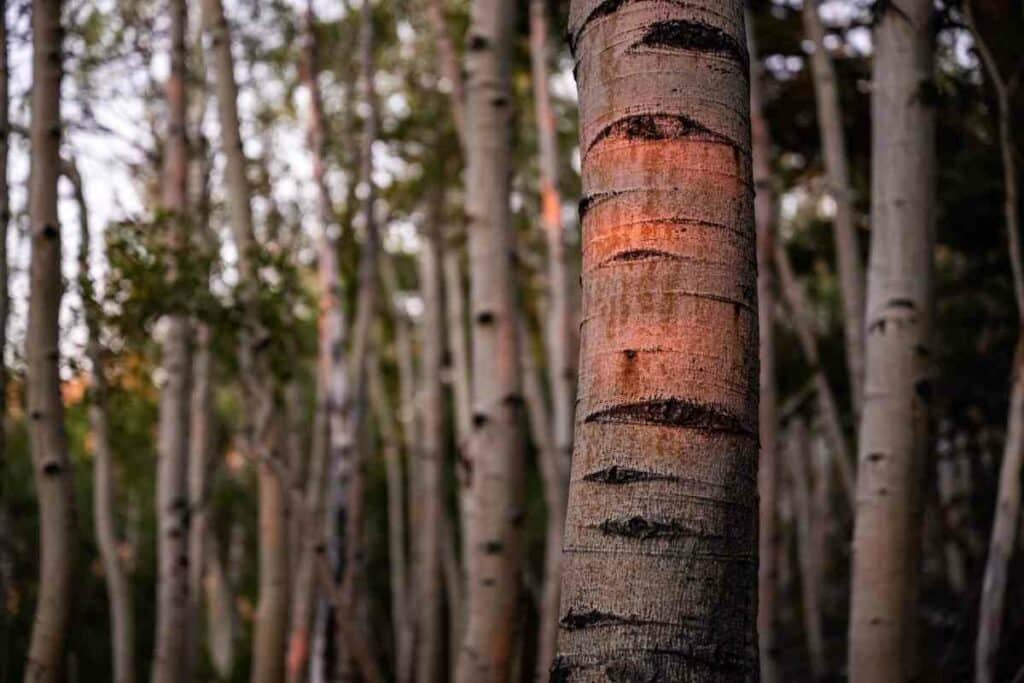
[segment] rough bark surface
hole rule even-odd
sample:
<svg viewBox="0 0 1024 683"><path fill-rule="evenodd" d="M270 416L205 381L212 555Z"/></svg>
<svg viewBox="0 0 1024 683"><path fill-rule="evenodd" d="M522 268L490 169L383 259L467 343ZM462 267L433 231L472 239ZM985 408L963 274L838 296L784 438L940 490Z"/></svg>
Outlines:
<svg viewBox="0 0 1024 683"><path fill-rule="evenodd" d="M571 4L569 38L576 62L580 101L583 184L583 312L579 393L567 526L559 645L551 679L578 681L633 680L714 681L756 680L759 674L756 638L758 397L756 266L749 118L748 63L742 2L620 2L616 0L576 0Z"/></svg>
<svg viewBox="0 0 1024 683"><path fill-rule="evenodd" d="M467 620L457 668L459 683L479 683L508 680L515 654L517 613L519 603L523 473L523 453L519 428L521 405L517 320L513 276L513 239L509 209L511 96L509 75L514 3L510 0L473 0L466 57L466 127L467 177L475 180L466 188L471 282L472 393L473 409L470 451L473 455L469 477L469 503L466 510Z"/></svg>
<svg viewBox="0 0 1024 683"><path fill-rule="evenodd" d="M62 72L61 0L34 0L32 7L33 54L31 108L31 181L29 191L29 212L31 244L29 312L26 339L28 420L35 482L39 504L40 556L39 590L25 672L25 682L48 683L60 680L72 593L71 580L76 532L72 466L69 457L59 373L59 311L63 288L61 278L61 229L59 224L57 187L60 170L59 148L61 139L60 90Z"/></svg>
<svg viewBox="0 0 1024 683"><path fill-rule="evenodd" d="M859 436L856 515L853 546L851 612L848 653L850 677L854 683L912 679L918 539L916 520L931 387L930 375L934 169L934 114L928 99L919 95L932 79L932 3L928 0L903 0L886 4L875 30L872 103L872 239L868 279L865 393Z"/></svg>
<svg viewBox="0 0 1024 683"><path fill-rule="evenodd" d="M847 364L849 374L854 414L859 415L863 397L864 369L864 273L856 228L843 122L835 68L824 44L825 33L819 13L818 0L806 0L803 9L803 19L806 36L814 44L810 60L817 107L817 115L829 192L835 203L834 238L843 310Z"/></svg>

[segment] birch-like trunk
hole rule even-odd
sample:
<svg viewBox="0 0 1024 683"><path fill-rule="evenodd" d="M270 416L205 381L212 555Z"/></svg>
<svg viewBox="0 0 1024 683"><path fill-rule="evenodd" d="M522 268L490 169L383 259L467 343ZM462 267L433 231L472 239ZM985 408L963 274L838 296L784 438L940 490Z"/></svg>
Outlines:
<svg viewBox="0 0 1024 683"><path fill-rule="evenodd" d="M756 46L752 17L747 12L747 40L751 64L750 75L750 96L752 169L755 191L755 216L758 275L757 275L760 383L758 424L760 436L758 479L759 508L758 625L758 639L761 679L763 683L776 683L779 678L775 627L778 578L776 560L778 555L779 535L777 524L778 457L777 452L777 393L775 377L775 351L776 279L773 261L776 236L776 197L772 181L772 137L764 111L763 69Z"/></svg>
<svg viewBox="0 0 1024 683"><path fill-rule="evenodd" d="M547 245L547 271L549 287L549 303L545 337L551 394L551 442L556 450L554 466L541 466L547 506L547 523L545 550L545 565L539 610L539 630L537 644L537 679L543 681L555 651L561 579L562 545L569 470L572 448L577 356L574 341L573 283L568 265L559 180L559 153L556 120L551 101L549 78L548 22L546 0L530 0L530 36L533 91L539 143L541 219Z"/></svg>
<svg viewBox="0 0 1024 683"><path fill-rule="evenodd" d="M931 384L930 378L934 180L935 162L934 113L930 102L919 94L933 76L933 4L928 0L906 0L884 6L875 31L872 102L872 239L868 279L865 396L859 434L856 514L853 547L851 610L848 651L850 678L854 683L905 680L913 675L917 561L919 536L917 523Z"/></svg>
<svg viewBox="0 0 1024 683"><path fill-rule="evenodd" d="M756 680L758 668L756 638L758 397L758 327L747 55L743 6L739 0L674 3L622 3L615 0L573 0L568 28L580 92L582 176L583 290L579 397L568 514L559 647L551 675L558 680Z"/></svg>
<svg viewBox="0 0 1024 683"><path fill-rule="evenodd" d="M119 540L115 518L116 498L107 404L108 394L98 306L90 273L91 236L86 202L81 178L74 163L65 164L64 174L71 182L77 206L80 230L79 253L79 289L87 332L86 355L91 366L90 379L91 383L88 419L93 441L94 483L93 518L110 608L112 639L112 658L115 683L132 683L135 679L134 656L134 624L131 586L126 568L119 555Z"/></svg>
<svg viewBox="0 0 1024 683"><path fill-rule="evenodd" d="M825 673L825 659L821 612L821 598L816 570L815 555L823 550L814 546L812 485L810 481L811 459L810 440L806 423L798 416L789 424L786 459L792 485L797 531L797 546L800 568L801 602L805 636L813 680L821 680Z"/></svg>
<svg viewBox="0 0 1024 683"><path fill-rule="evenodd" d="M189 537L190 515L188 489L190 394L190 324L184 313L176 312L165 317L160 361L167 379L161 389L159 408L157 480L158 559L156 636L152 675L153 683L177 683L187 675L189 661L187 643L189 619ZM168 215L166 239L172 254L185 253L189 237L187 192L189 160L187 133L186 51L187 5L184 0L176 0L171 6L171 69L166 84L167 122L161 207ZM177 277L175 265L171 263L168 277Z"/></svg>
<svg viewBox="0 0 1024 683"><path fill-rule="evenodd" d="M996 93L999 141L1003 169L1004 195L1004 218L1020 328L1011 373L1011 389L1005 441L999 479L996 509L985 570L979 614L979 625L975 657L975 683L989 683L995 679L996 656L998 651L1011 558L1015 546L1021 506L1021 469L1024 462L1024 265L1021 254L1018 179L1012 100L1019 80L1016 76L1008 83L1001 75L997 61L978 29L974 15L972 2L968 0L964 5L964 12L987 76Z"/></svg>
<svg viewBox="0 0 1024 683"><path fill-rule="evenodd" d="M458 683L502 682L509 679L515 651L520 578L521 528L523 517L523 448L519 431L521 403L517 321L512 261L514 247L509 204L511 165L508 132L511 121L510 61L515 3L510 0L473 0L468 37L465 126L467 166L467 206L471 285L472 399L471 467L466 525L467 619L457 670Z"/></svg>
<svg viewBox="0 0 1024 683"><path fill-rule="evenodd" d="M31 172L29 195L29 216L31 236L30 287L26 346L29 431L36 492L39 502L40 554L39 590L25 672L26 683L48 683L60 680L72 597L71 576L74 559L76 528L72 465L69 459L59 372L59 313L63 287L61 279L61 229L59 224L57 187L60 170L59 148L61 139L60 88L62 72L61 0L33 0L32 13Z"/></svg>
<svg viewBox="0 0 1024 683"><path fill-rule="evenodd" d="M846 355L854 414L859 416L863 397L864 369L864 273L856 228L843 122L835 68L824 44L825 31L819 16L819 0L807 0L803 6L803 23L806 36L814 44L810 58L817 110L817 115L829 193L835 203L834 238L842 305L846 347Z"/></svg>
<svg viewBox="0 0 1024 683"><path fill-rule="evenodd" d="M206 533L204 588L206 607L206 628L207 644L213 669L221 679L230 679L234 667L236 645L238 638L238 618L235 610L234 591L223 563L215 534Z"/></svg>
<svg viewBox="0 0 1024 683"><path fill-rule="evenodd" d="M9 88L8 37L6 15L7 1L0 0L0 536L6 537L11 533L5 486L8 463L6 428L8 368L6 362L8 320L10 307L7 238L10 219L10 207L8 175L9 131ZM13 552L4 544L0 544L0 594L7 595L9 587L13 581ZM6 629L7 621L0 618L0 629Z"/></svg>

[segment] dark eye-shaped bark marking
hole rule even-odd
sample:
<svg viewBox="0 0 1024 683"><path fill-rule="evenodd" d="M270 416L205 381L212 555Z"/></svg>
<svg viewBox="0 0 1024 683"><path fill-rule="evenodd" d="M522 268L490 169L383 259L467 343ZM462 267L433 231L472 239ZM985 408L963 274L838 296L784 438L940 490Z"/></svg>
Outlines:
<svg viewBox="0 0 1024 683"><path fill-rule="evenodd" d="M686 400L672 398L668 399L645 401L614 406L598 411L587 416L584 422L593 423L613 423L646 424L690 428L704 431L752 436L756 433L753 425L745 418L735 415L720 407Z"/></svg>
<svg viewBox="0 0 1024 683"><path fill-rule="evenodd" d="M607 468L590 473L582 477L585 481L619 485L648 481L678 481L678 477L671 475L639 470L614 465Z"/></svg>
<svg viewBox="0 0 1024 683"><path fill-rule="evenodd" d="M631 46L631 50L642 48L661 48L685 50L724 55L738 63L746 77L749 67L749 58L746 48L731 35L719 28L700 22L680 20L654 22L647 30L641 39Z"/></svg>

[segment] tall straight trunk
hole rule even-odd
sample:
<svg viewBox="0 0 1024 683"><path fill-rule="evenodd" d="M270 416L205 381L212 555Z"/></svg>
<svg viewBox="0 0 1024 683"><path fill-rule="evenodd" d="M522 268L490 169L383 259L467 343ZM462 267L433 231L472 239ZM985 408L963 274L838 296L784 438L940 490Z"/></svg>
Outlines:
<svg viewBox="0 0 1024 683"><path fill-rule="evenodd" d="M776 198L772 181L772 137L764 111L763 67L760 62L751 17L746 15L748 47L751 62L750 77L750 95L752 171L755 189L755 215L758 274L757 279L760 375L759 414L758 420L761 446L759 455L758 486L759 501L758 638L761 680L765 683L776 683L779 679L775 625L778 576L776 563L779 538L777 523L778 458L777 453L777 392L775 378L775 354L774 329L776 310L776 280L773 262L775 244Z"/></svg>
<svg viewBox="0 0 1024 683"><path fill-rule="evenodd" d="M156 512L159 530L157 546L158 556L156 637L152 674L154 683L176 683L188 674L187 636L189 621L189 539L190 513L187 483L189 460L190 338L189 321L183 313L166 315L161 363L167 377L160 394L159 414ZM187 195L189 156L187 137L186 50L187 8L185 0L176 0L171 6L171 70L166 83L166 97L168 113L161 206L169 215L166 239L172 254L184 253L188 246ZM169 278L177 277L175 264L169 264Z"/></svg>
<svg viewBox="0 0 1024 683"><path fill-rule="evenodd" d="M319 85L319 62L316 38L316 18L310 6L306 9L302 73L308 93L310 114L307 129L307 141L310 149L317 200L317 263L320 306L318 321L317 402L312 445L304 496L302 539L293 579L291 624L288 651L287 677L290 683L297 683L304 678L310 650L310 633L314 605L317 547L324 542L324 509L331 412L341 408L331 401L332 381L344 381L344 352L346 348L347 321L343 304L338 259L338 238L340 230L334 215L333 203L326 181L325 151L326 141L322 100Z"/></svg>
<svg viewBox="0 0 1024 683"><path fill-rule="evenodd" d="M509 77L514 3L509 0L473 0L468 35L466 121L467 196L472 322L472 372L473 430L470 437L471 467L466 525L468 582L467 621L455 679L461 683L508 680L515 652L520 576L521 528L523 517L523 454L519 428L521 399L516 307L512 263L513 247L509 200L511 167L509 138L511 94Z"/></svg>
<svg viewBox="0 0 1024 683"><path fill-rule="evenodd" d="M557 626L561 578L561 560L569 461L571 457L576 379L576 358L573 329L573 285L568 265L559 181L559 154L556 119L552 108L549 81L548 22L546 0L530 0L530 35L533 90L538 131L540 170L541 220L547 244L549 292L546 344L551 392L552 436L558 454L555 470L544 474L545 497L548 504L545 559L537 648L538 679L543 680L554 654L557 637Z"/></svg>
<svg viewBox="0 0 1024 683"><path fill-rule="evenodd" d="M580 98L583 193L583 314L579 395L567 524L560 641L552 675L574 680L756 680L758 666L756 645L758 394L758 324L748 82L743 3L739 0L655 4L574 0L570 12L570 43L576 58Z"/></svg>
<svg viewBox="0 0 1024 683"><path fill-rule="evenodd" d="M115 683L131 683L135 680L134 657L134 624L131 587L127 572L118 552L119 542L114 512L116 503L107 401L108 389L105 372L98 306L90 273L90 256L91 238L87 207L81 178L73 162L65 165L65 174L72 184L79 215L80 236L79 249L79 289L87 332L86 352L91 368L91 386L88 418L93 440L94 480L93 516L110 608L112 639L112 658Z"/></svg>
<svg viewBox="0 0 1024 683"><path fill-rule="evenodd" d="M247 162L240 134L238 107L238 92L229 29L221 0L203 0L203 23L211 41L223 156L226 162L225 171L231 228L238 255L239 278L245 326L239 352L243 385L249 414L253 422L250 444L259 463L260 542L260 597L253 640L252 681L261 683L283 680L288 602L283 582L287 581L285 483L275 470L273 459L280 456L274 429L274 389L266 359L261 352L263 338L269 333L260 325L256 299L258 280L256 269L256 252L259 247L255 237L251 201L252 190L246 171Z"/></svg>
<svg viewBox="0 0 1024 683"><path fill-rule="evenodd" d="M964 531L960 508L966 500L965 493L961 488L961 479L959 475L955 439L952 433L953 429L951 421L944 421L939 428L939 433L936 439L936 484L943 534L942 547L949 585L955 595L961 595L966 588L967 582L966 558L963 552L961 542Z"/></svg>
<svg viewBox="0 0 1024 683"><path fill-rule="evenodd" d="M969 0L964 5L964 12L987 76L996 93L999 139L1003 171L1004 193L1004 216L1018 315L1018 341L1013 363L1010 402L1002 464L1000 470L996 510L983 582L975 660L975 679L977 683L988 683L995 678L995 666L1003 617L1010 559L1014 551L1021 508L1021 469L1024 462L1024 263L1021 255L1017 155L1013 134L1014 125L1012 101L1019 79L1015 77L1008 83L1001 75L997 61L978 29L973 11L973 3Z"/></svg>
<svg viewBox="0 0 1024 683"><path fill-rule="evenodd" d="M220 555L216 536L212 533L206 534L204 587L206 603L206 631L209 654L213 669L221 679L230 679L234 665L238 626L238 620L234 604L234 592Z"/></svg>
<svg viewBox="0 0 1024 683"><path fill-rule="evenodd" d="M825 32L820 18L818 0L807 0L803 6L803 21L805 34L814 45L810 60L817 107L817 115L829 192L835 203L834 238L842 303L846 348L846 355L854 414L859 415L863 397L864 371L864 273L856 230L845 138L835 68L824 44Z"/></svg>
<svg viewBox="0 0 1024 683"><path fill-rule="evenodd" d="M813 680L821 680L825 673L825 661L821 614L821 598L815 565L815 554L822 551L813 544L813 513L812 486L810 481L811 457L810 440L806 423L798 416L789 425L786 458L792 484L797 532L797 548L800 567L801 603L803 613L804 629Z"/></svg>
<svg viewBox="0 0 1024 683"><path fill-rule="evenodd" d="M188 653L189 677L195 678L201 662L201 633L203 592L203 580L206 573L206 558L208 526L208 472L212 458L214 419L213 386L212 330L208 323L200 323L193 326L194 352L192 370L192 391L190 405L188 484L189 507L191 514L189 533L189 612Z"/></svg>
<svg viewBox="0 0 1024 683"><path fill-rule="evenodd" d="M855 485L853 469L850 463L849 448L842 427L837 401L819 355L816 335L812 327L812 319L802 286L796 278L784 243L780 241L774 245L774 258L784 301L791 314L789 320L795 329L805 360L811 371L823 427L835 460L843 489L851 508L855 508Z"/></svg>
<svg viewBox="0 0 1024 683"><path fill-rule="evenodd" d="M6 362L7 335L10 304L7 241L10 213L8 173L9 135L9 87L8 38L6 17L7 1L0 0L0 536L7 538L10 533L9 513L5 485L7 478L8 459L6 430L8 369ZM13 551L4 544L0 544L0 595L9 595L9 587L13 581ZM0 616L0 641L7 643L9 616ZM6 668L0 668L0 676L5 674Z"/></svg>
<svg viewBox="0 0 1024 683"><path fill-rule="evenodd" d="M918 532L917 524L930 388L934 171L934 111L920 92L933 76L932 7L930 0L906 0L896 5L886 5L875 29L872 104L872 239L868 278L865 397L859 435L856 515L853 546L851 609L848 656L851 681L905 680L913 676Z"/></svg>
<svg viewBox="0 0 1024 683"><path fill-rule="evenodd" d="M419 501L419 517L416 529L416 602L417 634L416 641L417 683L432 683L439 680L442 642L441 518L443 514L443 451L446 443L442 375L444 351L444 319L440 223L443 214L444 192L441 188L432 191L430 214L426 221L424 239L419 254L419 276L423 305L419 399L421 422L418 455L413 469L416 474L415 493Z"/></svg>
<svg viewBox="0 0 1024 683"><path fill-rule="evenodd" d="M61 138L60 87L62 72L61 0L34 0L32 7L33 56L31 109L31 181L29 191L29 213L31 240L29 314L26 343L29 431L36 489L39 502L40 552L39 591L25 673L26 683L60 681L72 593L71 580L76 532L72 463L69 459L59 372L59 310L63 290L61 278L61 231L59 222L57 185L60 171L59 147Z"/></svg>

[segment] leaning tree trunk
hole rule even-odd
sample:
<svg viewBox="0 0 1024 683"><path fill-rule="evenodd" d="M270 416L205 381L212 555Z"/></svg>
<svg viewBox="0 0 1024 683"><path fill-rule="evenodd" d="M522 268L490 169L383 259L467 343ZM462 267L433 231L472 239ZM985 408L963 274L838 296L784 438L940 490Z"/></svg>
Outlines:
<svg viewBox="0 0 1024 683"><path fill-rule="evenodd" d="M906 0L885 5L875 32L872 108L872 238L868 283L865 397L859 435L856 515L853 546L851 611L848 652L850 677L853 682L905 680L912 677L916 581L919 535L917 525L923 455L926 440L930 376L934 167L934 115L930 102L919 94L932 77L932 1Z"/></svg>
<svg viewBox="0 0 1024 683"><path fill-rule="evenodd" d="M157 480L158 559L156 641L152 672L154 683L176 683L188 674L187 636L189 621L189 538L190 514L187 483L189 455L190 387L190 334L188 318L180 311L166 315L161 362L167 378L161 390L159 410ZM166 83L168 122L161 208L168 213L167 240L172 258L188 251L187 193L189 160L187 137L186 50L187 6L185 0L178 0L171 5L171 71ZM176 264L171 263L168 275L172 280L178 276Z"/></svg>
<svg viewBox="0 0 1024 683"><path fill-rule="evenodd" d="M965 17L972 32L987 75L996 92L999 138L1003 170L1004 192L1004 216L1018 315L1018 341L1011 372L1011 392L1005 444L1000 472L997 502L984 577L979 615L979 626L975 657L975 679L977 683L989 683L994 680L996 660L1003 618L1010 560L1015 546L1021 503L1021 469L1024 462L1024 267L1021 252L1017 161L1013 130L1012 98L1020 79L1014 78L1008 83L1002 76L994 56L978 29L971 1L964 3Z"/></svg>
<svg viewBox="0 0 1024 683"><path fill-rule="evenodd" d="M116 498L114 484L113 461L108 415L108 390L101 338L100 312L90 272L90 258L91 238L87 207L81 177L73 161L65 164L64 174L72 184L77 207L80 230L78 283L87 333L86 352L91 368L91 385L88 419L93 441L94 481L93 517L110 607L114 683L132 683L135 679L134 656L134 623L132 603L132 590L126 567L118 552L119 542L115 519Z"/></svg>
<svg viewBox="0 0 1024 683"><path fill-rule="evenodd" d="M583 314L579 395L567 526L559 648L552 675L562 680L756 680L758 666L755 636L757 567L758 325L748 106L748 54L745 45L743 1L702 0L683 4L574 0L570 12L570 45L574 49L580 94L583 189Z"/></svg>
<svg viewBox="0 0 1024 683"><path fill-rule="evenodd" d="M260 541L260 597L253 640L252 682L259 683L281 681L284 676L284 660L288 605L286 583L287 574L285 497L287 484L275 469L275 461L280 455L274 431L274 386L267 362L262 352L264 339L268 332L262 328L257 307L257 251L259 247L254 234L250 186L240 131L238 109L238 92L229 29L221 0L203 0L203 21L212 46L217 101L228 193L228 209L235 245L239 255L239 277L244 320L242 339L239 352L242 378L252 426L250 445L259 463Z"/></svg>
<svg viewBox="0 0 1024 683"><path fill-rule="evenodd" d="M825 34L819 13L818 0L805 0L803 7L803 20L805 33L814 46L810 61L817 106L817 114L829 192L835 203L834 236L842 305L848 369L854 414L859 416L863 397L864 369L864 276L856 228L843 125L835 68L824 44Z"/></svg>
<svg viewBox="0 0 1024 683"><path fill-rule="evenodd" d="M473 430L470 437L471 467L466 525L468 582L467 621L457 668L458 683L507 681L515 654L520 577L521 531L523 516L523 448L519 430L521 404L517 322L512 263L513 243L509 201L511 160L508 132L511 121L510 57L512 41L514 3L510 0L476 0L472 3L467 60L466 141L467 169L467 208L471 282Z"/></svg>
<svg viewBox="0 0 1024 683"><path fill-rule="evenodd" d="M552 107L549 82L548 22L546 0L530 0L530 32L533 90L539 142L541 217L547 244L549 303L545 336L551 393L551 435L555 449L555 462L541 468L547 506L547 522L544 571L539 610L539 629L537 645L537 679L543 681L555 651L561 579L562 548L569 462L571 458L576 372L573 326L575 316L571 305L574 300L562 216L562 205L559 187L559 153L556 120Z"/></svg>
<svg viewBox="0 0 1024 683"><path fill-rule="evenodd" d="M40 553L39 591L25 673L26 683L60 681L72 593L71 580L76 531L72 465L69 459L59 372L59 312L63 288L61 278L61 233L59 221L57 184L60 171L59 147L61 138L60 87L62 72L61 0L34 0L32 10L33 56L31 111L31 181L29 191L29 215L31 235L30 290L26 345L29 430L37 496L39 501Z"/></svg>
<svg viewBox="0 0 1024 683"><path fill-rule="evenodd" d="M773 261L775 244L776 198L772 181L772 136L764 113L763 70L759 60L751 16L747 13L747 36L751 62L750 77L750 95L752 142L752 171L756 194L755 202L756 241L758 272L757 278L760 378L759 411L760 452L758 476L759 511L758 624L760 671L762 683L776 683L779 677L777 656L775 620L778 577L776 564L779 535L777 523L778 458L777 453L777 394L775 378L775 350L774 337L776 282Z"/></svg>

